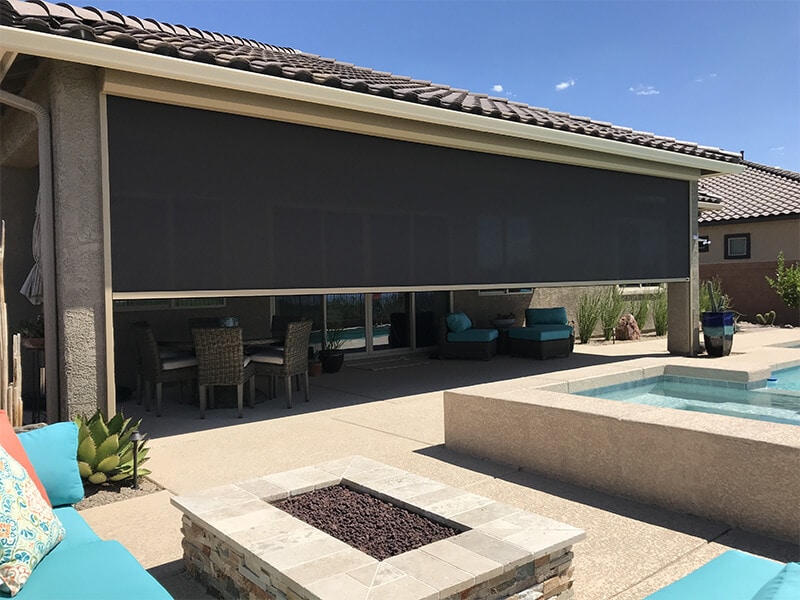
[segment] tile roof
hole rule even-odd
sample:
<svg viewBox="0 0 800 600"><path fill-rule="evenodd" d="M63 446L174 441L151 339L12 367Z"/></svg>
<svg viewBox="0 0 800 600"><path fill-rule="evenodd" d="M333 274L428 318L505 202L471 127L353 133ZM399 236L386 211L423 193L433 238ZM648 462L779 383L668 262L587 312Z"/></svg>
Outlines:
<svg viewBox="0 0 800 600"><path fill-rule="evenodd" d="M64 3L55 4L38 0L0 0L0 25L78 39L273 76L280 77L458 111L673 152L732 163L740 163L740 154L621 127L605 122L531 106L518 102L353 65L287 48L238 37L123 15L115 11L104 11L91 7L81 8Z"/></svg>
<svg viewBox="0 0 800 600"><path fill-rule="evenodd" d="M767 166L743 160L744 171L738 174L706 178L699 181L699 200L720 203L720 210L704 211L699 218L700 224L767 217L800 216L800 173Z"/></svg>

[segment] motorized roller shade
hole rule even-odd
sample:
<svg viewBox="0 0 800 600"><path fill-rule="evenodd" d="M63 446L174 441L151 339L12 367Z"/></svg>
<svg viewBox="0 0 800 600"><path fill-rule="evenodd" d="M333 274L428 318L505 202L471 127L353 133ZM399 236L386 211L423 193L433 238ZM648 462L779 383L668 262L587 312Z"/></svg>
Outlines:
<svg viewBox="0 0 800 600"><path fill-rule="evenodd" d="M688 182L445 148L111 96L107 98L113 288L114 292L367 288L376 290L410 286L452 287L682 279L689 276L689 186Z"/></svg>

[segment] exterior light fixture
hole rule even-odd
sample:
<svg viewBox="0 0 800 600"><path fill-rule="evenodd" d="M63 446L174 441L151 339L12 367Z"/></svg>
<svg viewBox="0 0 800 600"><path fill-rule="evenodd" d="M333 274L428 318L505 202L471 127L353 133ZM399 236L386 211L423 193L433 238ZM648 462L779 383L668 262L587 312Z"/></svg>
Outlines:
<svg viewBox="0 0 800 600"><path fill-rule="evenodd" d="M133 489L139 489L138 478L138 460L139 444L144 438L140 432L135 431L130 435L130 440L133 444Z"/></svg>

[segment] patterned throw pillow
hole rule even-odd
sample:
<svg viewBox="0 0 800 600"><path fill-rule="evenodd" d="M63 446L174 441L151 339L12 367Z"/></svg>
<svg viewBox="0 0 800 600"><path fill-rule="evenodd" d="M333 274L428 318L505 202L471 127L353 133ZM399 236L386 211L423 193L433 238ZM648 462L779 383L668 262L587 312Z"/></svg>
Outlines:
<svg viewBox="0 0 800 600"><path fill-rule="evenodd" d="M65 532L64 527L54 514L48 502L45 501L25 469L0 446L0 591L9 593L13 596L22 588L33 570L43 557L63 539Z"/></svg>

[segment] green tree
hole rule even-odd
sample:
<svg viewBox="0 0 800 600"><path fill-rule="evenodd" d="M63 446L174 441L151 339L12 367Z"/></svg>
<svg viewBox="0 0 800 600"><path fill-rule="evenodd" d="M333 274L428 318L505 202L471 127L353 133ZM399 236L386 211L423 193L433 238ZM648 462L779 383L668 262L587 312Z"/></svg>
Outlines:
<svg viewBox="0 0 800 600"><path fill-rule="evenodd" d="M786 268L783 251L780 251L777 258L776 278L773 279L766 275L766 279L769 284L778 294L787 306L791 308L800 308L800 263L796 263Z"/></svg>

